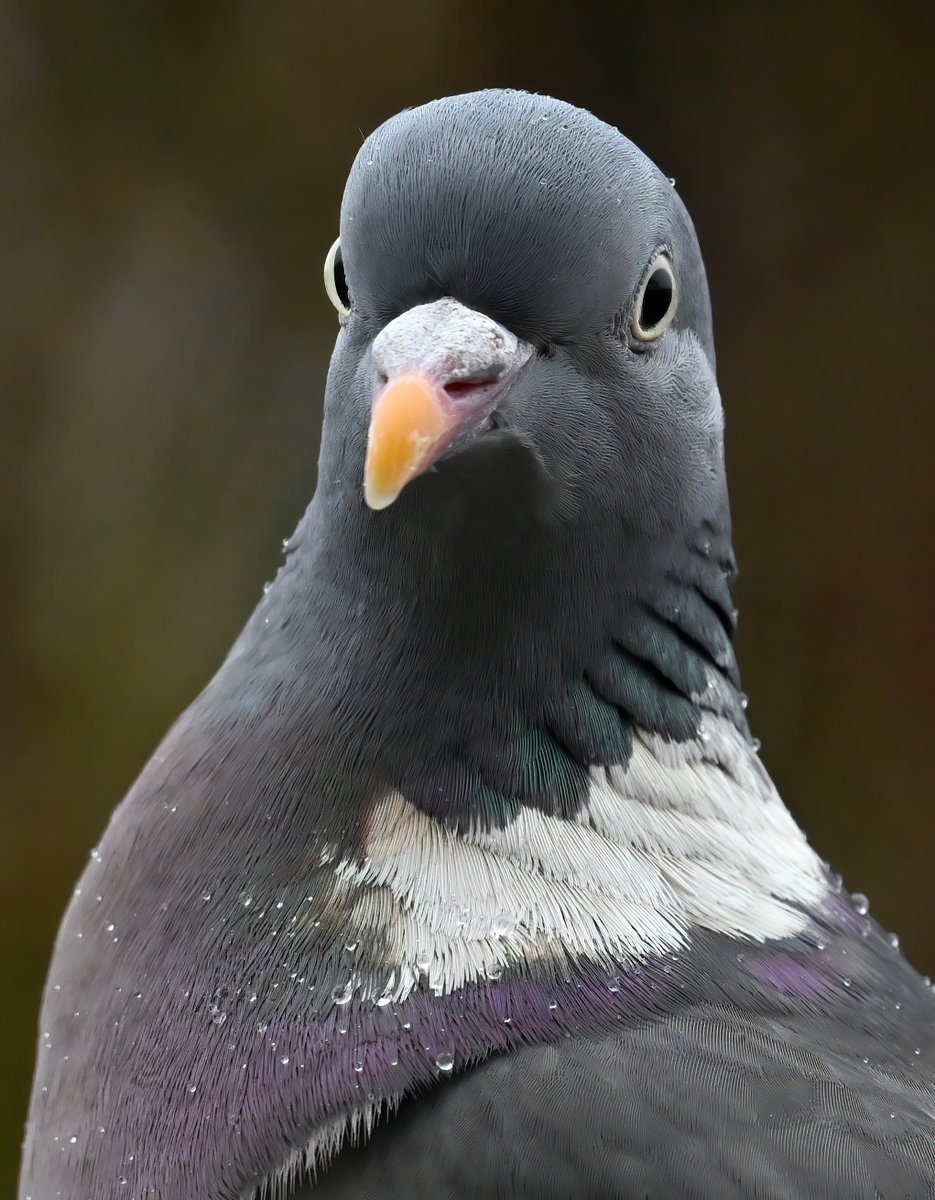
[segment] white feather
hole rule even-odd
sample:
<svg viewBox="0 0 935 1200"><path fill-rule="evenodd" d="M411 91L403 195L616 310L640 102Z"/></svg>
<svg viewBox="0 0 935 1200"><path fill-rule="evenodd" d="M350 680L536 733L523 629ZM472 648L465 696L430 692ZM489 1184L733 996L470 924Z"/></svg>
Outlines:
<svg viewBox="0 0 935 1200"><path fill-rule="evenodd" d="M509 961L579 957L627 963L685 946L693 926L759 941L800 933L806 921L799 908L817 903L824 891L822 868L748 744L724 719L707 715L699 741L679 744L638 732L628 766L593 769L588 800L573 822L527 808L506 828L456 834L394 792L381 799L370 816L365 859L336 865L336 883L348 906L348 926L387 948L385 981L376 988L357 978L354 986L402 1000L424 974L430 987L443 994L473 979L496 975Z"/></svg>

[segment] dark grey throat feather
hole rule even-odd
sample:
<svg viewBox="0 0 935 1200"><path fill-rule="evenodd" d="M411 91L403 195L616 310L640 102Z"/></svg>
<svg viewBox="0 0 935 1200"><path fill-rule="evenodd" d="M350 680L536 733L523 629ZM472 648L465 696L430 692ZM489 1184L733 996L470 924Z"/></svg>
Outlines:
<svg viewBox="0 0 935 1200"><path fill-rule="evenodd" d="M235 1200L256 1195L575 1197L929 1196L935 1164L932 993L816 859L773 788L749 738L733 645L730 527L707 289L692 223L670 183L621 134L566 104L518 93L486 91L402 113L369 137L352 169L342 209L341 242L349 301L329 373L318 488L279 573L215 678L173 728L115 814L76 890L58 937L45 996L20 1195L37 1200ZM409 483L383 512L365 505L362 483L378 371L374 341L413 309L448 299L534 349L487 425ZM663 251L678 277L678 312L654 343L633 339L631 313L649 262ZM734 1146L694 1133L707 1119L740 1130Z"/></svg>
<svg viewBox="0 0 935 1200"><path fill-rule="evenodd" d="M726 513L700 519L696 527L673 531L668 538L614 527L613 517L596 529L592 515L558 525L550 515L519 510L522 488L549 485L535 478L535 468L506 434L501 443L478 452L478 480L460 484L457 514L445 514L447 478L418 480L390 516L396 528L375 532L352 489L324 499L340 517L335 557L347 555L350 566L337 594L334 580L320 571L294 585L320 593L319 618L345 652L345 683L352 730L374 710L380 714L379 751L384 780L445 823L509 821L524 803L566 816L575 811L587 789L589 767L628 762L635 727L678 741L698 737L703 711L726 715L744 735L746 728L731 637L734 621L728 588L731 565ZM294 543L297 557L315 532L314 514ZM276 614L279 597L272 592L261 611ZM377 643L359 633L379 629Z"/></svg>

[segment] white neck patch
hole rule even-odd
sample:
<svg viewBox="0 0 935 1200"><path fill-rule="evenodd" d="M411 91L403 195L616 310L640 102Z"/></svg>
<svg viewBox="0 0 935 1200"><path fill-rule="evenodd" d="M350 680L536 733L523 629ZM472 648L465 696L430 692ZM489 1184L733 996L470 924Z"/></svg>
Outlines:
<svg viewBox="0 0 935 1200"><path fill-rule="evenodd" d="M635 962L683 947L694 927L761 941L792 936L804 930L807 919L798 908L814 906L826 892L822 867L748 744L725 719L706 714L699 741L674 744L636 730L632 755L626 767L592 768L588 801L574 820L563 820L526 807L507 828L455 834L395 793L388 794L371 811L363 861L343 860L335 866L336 898L346 904L348 934L386 945L386 979L377 989L360 978L350 981L363 995L401 1001L425 976L430 987L444 994L482 977L495 978L509 962L586 957L599 962Z"/></svg>

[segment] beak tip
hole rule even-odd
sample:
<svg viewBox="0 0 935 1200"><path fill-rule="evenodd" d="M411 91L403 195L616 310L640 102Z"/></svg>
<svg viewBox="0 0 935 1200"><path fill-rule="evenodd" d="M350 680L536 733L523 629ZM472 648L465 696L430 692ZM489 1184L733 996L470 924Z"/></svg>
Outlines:
<svg viewBox="0 0 935 1200"><path fill-rule="evenodd" d="M365 482L364 489L364 499L367 507L376 512L381 511L387 508L395 501L398 496L398 492L390 492L382 491Z"/></svg>

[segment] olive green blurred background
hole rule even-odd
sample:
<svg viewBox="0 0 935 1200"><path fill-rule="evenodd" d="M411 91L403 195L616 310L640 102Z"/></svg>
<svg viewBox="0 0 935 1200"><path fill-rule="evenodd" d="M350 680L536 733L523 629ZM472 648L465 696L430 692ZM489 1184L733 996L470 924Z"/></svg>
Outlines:
<svg viewBox="0 0 935 1200"><path fill-rule="evenodd" d="M278 564L280 547L313 491L324 372L337 323L321 288L321 259L334 236L343 178L364 133L401 106L487 84L531 86L584 104L631 135L677 182L697 222L712 287L739 559L742 663L765 758L799 820L923 970L935 971L932 870L935 841L933 562L935 491L935 264L931 54L934 25L927 6L845 3L500 4L490 0L136 2L0 3L0 642L2 786L0 992L0 1186L7 1195L18 1157L42 978L60 911L103 822L170 721L208 678Z"/></svg>

